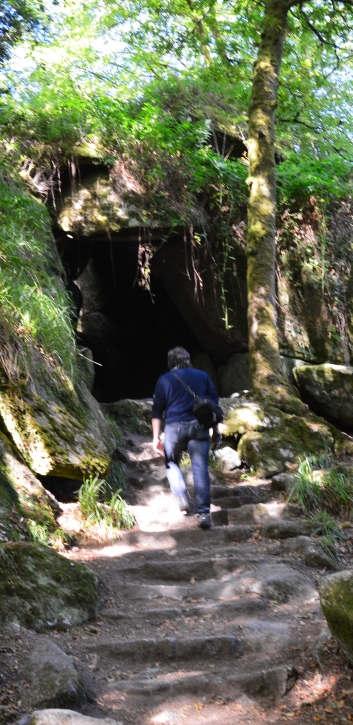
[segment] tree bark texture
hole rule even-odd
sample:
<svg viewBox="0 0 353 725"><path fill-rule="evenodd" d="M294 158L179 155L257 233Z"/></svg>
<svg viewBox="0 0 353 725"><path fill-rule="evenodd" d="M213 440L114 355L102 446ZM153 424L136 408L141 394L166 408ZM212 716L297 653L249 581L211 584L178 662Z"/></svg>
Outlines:
<svg viewBox="0 0 353 725"><path fill-rule="evenodd" d="M282 56L288 12L291 3L284 0L267 0L257 60L254 65L252 94L249 115L249 136L248 143L250 196L248 207L248 232L247 245L248 267L248 315L250 362L253 388L255 392L262 393L283 384L281 369L277 328L275 279L276 231L276 175L274 145L274 127L279 73Z"/></svg>

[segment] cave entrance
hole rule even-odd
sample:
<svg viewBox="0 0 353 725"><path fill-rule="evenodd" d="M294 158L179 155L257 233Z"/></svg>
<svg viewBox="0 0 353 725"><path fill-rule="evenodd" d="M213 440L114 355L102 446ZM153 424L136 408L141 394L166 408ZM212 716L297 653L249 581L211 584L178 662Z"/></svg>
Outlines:
<svg viewBox="0 0 353 725"><path fill-rule="evenodd" d="M138 243L119 243L103 240L94 242L88 266L78 280L83 296L83 304L78 330L79 342L92 350L95 367L95 379L93 394L100 402L111 402L125 398L138 399L152 397L157 378L167 370L167 351L178 344L185 347L193 357L201 348L190 328L170 298L161 281L152 275L150 292L137 284Z"/></svg>

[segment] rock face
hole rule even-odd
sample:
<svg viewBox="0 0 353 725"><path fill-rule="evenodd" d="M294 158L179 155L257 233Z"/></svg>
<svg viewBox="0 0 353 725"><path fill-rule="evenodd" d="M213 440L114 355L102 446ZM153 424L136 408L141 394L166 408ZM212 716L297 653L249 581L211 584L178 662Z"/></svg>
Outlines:
<svg viewBox="0 0 353 725"><path fill-rule="evenodd" d="M25 461L35 473L82 479L83 475L93 471L103 473L107 470L114 447L114 438L98 404L89 392L82 372L81 380L77 379L75 388L66 376L57 368L52 368L44 363L43 359L37 350L33 349L31 355L27 357L27 377L19 375L16 380L9 380L0 367L0 418Z"/></svg>
<svg viewBox="0 0 353 725"><path fill-rule="evenodd" d="M236 283L230 274L228 289L232 295L232 308L237 312L230 312L230 327L226 329L221 301L222 290L218 289L211 263L210 258L201 259L202 269L206 270L203 274L203 294L196 296L193 274L186 274L186 264L191 271L193 268L192 259L186 259L184 242L180 240L170 240L153 258L151 270L154 276L162 280L163 284L172 300L182 315L204 351L212 354L219 363L225 363L231 355L237 352L243 352L247 351L246 286L246 278L245 255L239 261Z"/></svg>
<svg viewBox="0 0 353 725"><path fill-rule="evenodd" d="M306 399L315 410L325 417L353 427L353 368L340 365L334 365L326 363L321 365L316 365L310 366L306 365L295 368L293 372L295 380L303 397Z"/></svg>
<svg viewBox="0 0 353 725"><path fill-rule="evenodd" d="M0 508L8 508L15 505L21 515L33 519L37 522L55 527L55 518L61 510L54 497L45 490L40 482L20 457L14 446L4 434L0 432Z"/></svg>
<svg viewBox="0 0 353 725"><path fill-rule="evenodd" d="M72 705L79 704L84 696L84 685L76 667L73 658L69 656L53 642L49 640L35 642L34 648L25 659L21 668L23 678L29 686L30 707L54 707L62 705ZM28 695L24 693L27 700Z"/></svg>
<svg viewBox="0 0 353 725"><path fill-rule="evenodd" d="M224 424L221 432L226 436L241 436L237 451L242 459L260 475L266 477L271 477L278 473L285 472L289 464L297 463L301 457L311 454L319 454L324 449L333 450L334 444L333 433L323 420L310 413L303 416L288 414L270 406L265 409L262 404L247 397L241 397L221 399L220 403L225 413Z"/></svg>
<svg viewBox="0 0 353 725"><path fill-rule="evenodd" d="M321 234L317 211L314 207L304 215L292 214L286 209L279 213L279 235L277 248L278 274L277 286L278 300L278 321L281 351L284 355L312 362L330 360L342 364L352 353L352 306L353 290L351 276L343 273L337 256L335 275L325 281L327 294L323 297L321 286L321 273L312 259L321 257ZM232 267L225 275L223 289L219 285L206 244L200 245L194 244L192 260L189 240L185 243L182 230L178 240L169 237L152 261L152 273L161 279L169 294L198 339L203 350L212 354L218 363L225 364L233 354L247 351L247 331L246 258L244 246L244 219L233 227L234 232L231 251ZM98 165L105 153L102 149L91 157L80 156L80 181L75 189L67 188L57 199L58 227L91 242L112 239L116 243L129 241L128 231L134 232L135 242L139 235L139 228L159 244L166 232L147 223L144 211L145 192L132 168L125 168L122 160L117 161L109 176L106 166ZM343 201L332 208L325 233L330 241L349 256L352 225L352 201ZM343 332L331 301L339 287L341 299L346 299L347 319L347 331ZM195 229L203 225L205 208L193 209ZM224 288L228 291L229 310L225 310L221 298ZM194 269L201 280L201 286L195 285Z"/></svg>
<svg viewBox="0 0 353 725"><path fill-rule="evenodd" d="M25 627L40 631L55 628L67 628L84 622L96 616L98 601L98 581L95 575L84 565L71 562L47 547L36 544L15 542L2 544L0 550L0 624L13 621Z"/></svg>
<svg viewBox="0 0 353 725"><path fill-rule="evenodd" d="M353 664L353 570L346 570L329 575L321 581L319 589L321 607L331 632L334 637L338 640L343 651L351 664Z"/></svg>
<svg viewBox="0 0 353 725"><path fill-rule="evenodd" d="M237 392L251 389L251 383L249 356L248 352L241 354L235 354L228 360L227 364L218 368L219 386L219 392L222 397L228 397Z"/></svg>

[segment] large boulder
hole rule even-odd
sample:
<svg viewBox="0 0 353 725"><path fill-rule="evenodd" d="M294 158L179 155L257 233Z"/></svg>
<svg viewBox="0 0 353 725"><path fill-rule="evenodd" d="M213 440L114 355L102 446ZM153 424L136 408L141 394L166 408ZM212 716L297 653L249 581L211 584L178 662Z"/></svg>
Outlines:
<svg viewBox="0 0 353 725"><path fill-rule="evenodd" d="M16 622L25 627L39 631L54 628L66 629L96 617L98 604L98 580L95 574L85 566L68 560L48 547L32 543L13 542L0 544L0 626L10 622Z"/></svg>
<svg viewBox="0 0 353 725"><path fill-rule="evenodd" d="M114 439L111 429L97 403L89 391L85 379L85 371L77 375L74 386L62 370L44 359L40 352L34 347L27 352L24 365L25 369L15 377L9 377L5 368L0 367L0 419L26 463L35 473L81 479L84 475L93 471L102 474L108 469L114 447Z"/></svg>
<svg viewBox="0 0 353 725"><path fill-rule="evenodd" d="M302 395L315 411L327 418L338 422L345 425L353 426L353 368L341 365L335 365L327 363L319 365L305 365L295 368L293 372L295 380Z"/></svg>
<svg viewBox="0 0 353 725"><path fill-rule="evenodd" d="M330 575L321 580L319 590L321 607L328 624L330 630L332 634L338 641L349 662L353 665L353 570L345 570Z"/></svg>
<svg viewBox="0 0 353 725"><path fill-rule="evenodd" d="M22 689L21 695L24 702L31 707L54 707L62 705L76 705L81 702L85 694L84 684L72 657L68 655L53 642L48 639L36 641L33 647L23 661L21 667L22 681L25 680L25 685Z"/></svg>
<svg viewBox="0 0 353 725"><path fill-rule="evenodd" d="M221 406L225 413L224 424L220 427L224 436L231 436L240 439L237 450L241 459L257 472L260 476L271 477L287 470L291 465L296 464L306 455L320 454L324 450L334 450L334 431L323 420L308 412L304 415L298 415L286 413L270 405L265 407L263 403L255 400L248 396L239 396L221 400Z"/></svg>
<svg viewBox="0 0 353 725"><path fill-rule="evenodd" d="M131 400L133 399L124 399L111 403L102 403L100 406L104 413L114 420L122 427L128 430L131 430L137 433L151 433L151 426L153 399Z"/></svg>

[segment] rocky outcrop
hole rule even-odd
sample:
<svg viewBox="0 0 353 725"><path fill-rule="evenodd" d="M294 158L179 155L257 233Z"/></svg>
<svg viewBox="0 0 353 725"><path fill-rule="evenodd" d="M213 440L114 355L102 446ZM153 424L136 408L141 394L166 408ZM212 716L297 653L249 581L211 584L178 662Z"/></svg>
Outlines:
<svg viewBox="0 0 353 725"><path fill-rule="evenodd" d="M321 365L306 365L295 368L293 372L295 380L303 397L311 406L316 411L325 417L338 422L344 425L353 426L353 368L341 365L335 365L326 363Z"/></svg>
<svg viewBox="0 0 353 725"><path fill-rule="evenodd" d="M33 347L30 354L26 356L25 369L14 378L10 379L6 376L6 372L0 368L0 416L7 431L24 460L35 473L81 479L85 475L91 472L103 473L108 469L114 447L114 439L110 429L96 401L89 392L82 371L80 380L78 374L74 386L69 379L60 369L44 360L40 353Z"/></svg>
<svg viewBox="0 0 353 725"><path fill-rule="evenodd" d="M22 626L39 631L54 628L65 629L79 624L95 617L97 612L98 598L98 581L96 575L84 565L71 562L48 547L30 543L11 542L0 545L0 626L10 622L16 622Z"/></svg>
<svg viewBox="0 0 353 725"><path fill-rule="evenodd" d="M353 665L353 570L345 570L330 575L321 580L319 590L321 607L328 624L330 630L332 634L338 641L349 662Z"/></svg>

